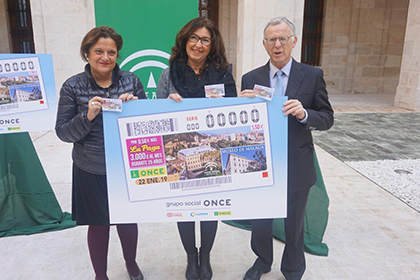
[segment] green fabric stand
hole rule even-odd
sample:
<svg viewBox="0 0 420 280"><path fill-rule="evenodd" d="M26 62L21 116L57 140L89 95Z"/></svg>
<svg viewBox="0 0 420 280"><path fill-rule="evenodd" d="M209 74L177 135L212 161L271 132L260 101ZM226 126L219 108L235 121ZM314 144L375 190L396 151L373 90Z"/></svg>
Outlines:
<svg viewBox="0 0 420 280"><path fill-rule="evenodd" d="M26 235L64 229L76 226L75 222L71 220L71 214L67 213L63 213L44 171L28 133L14 133L10 134L0 134L0 237L19 235Z"/></svg>
<svg viewBox="0 0 420 280"><path fill-rule="evenodd" d="M317 159L316 153L314 151L315 164L317 179L317 181L310 191L305 216L304 238L305 242L305 246L304 248L305 252L315 255L323 256L327 256L329 251L328 246L324 243L322 243L323 237L327 226L329 213L328 210L329 204L329 200ZM285 236L283 219L274 219L273 224L273 236L277 239L285 242ZM251 225L249 220L237 220L235 221L223 221L227 224L249 230L251 230Z"/></svg>

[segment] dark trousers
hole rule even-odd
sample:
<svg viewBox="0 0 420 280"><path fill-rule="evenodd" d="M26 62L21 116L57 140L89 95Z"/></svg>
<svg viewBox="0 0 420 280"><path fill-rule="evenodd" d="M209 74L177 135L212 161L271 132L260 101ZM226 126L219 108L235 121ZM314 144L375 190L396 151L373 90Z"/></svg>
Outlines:
<svg viewBox="0 0 420 280"><path fill-rule="evenodd" d="M287 217L284 221L285 230L286 244L283 253L281 264L281 271L287 280L297 280L301 279L306 267L304 253L304 216L309 193L309 189L304 191L288 193L287 206ZM265 273L270 271L273 261L273 254L272 219L259 219L251 221L252 228L251 247L253 251L258 257L254 263L253 267L258 270Z"/></svg>
<svg viewBox="0 0 420 280"><path fill-rule="evenodd" d="M195 222L178 222L178 228L182 243L187 254L193 254L197 252L195 236ZM200 252L203 253L210 253L212 247L214 242L217 229L218 221L201 221L200 224L201 241L201 245Z"/></svg>

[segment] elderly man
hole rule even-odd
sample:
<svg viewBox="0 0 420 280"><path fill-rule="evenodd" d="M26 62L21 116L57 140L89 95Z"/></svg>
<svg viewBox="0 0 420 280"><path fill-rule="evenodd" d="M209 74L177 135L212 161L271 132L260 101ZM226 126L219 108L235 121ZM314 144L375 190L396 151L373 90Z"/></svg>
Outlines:
<svg viewBox="0 0 420 280"><path fill-rule="evenodd" d="M280 270L287 280L301 279L305 270L304 243L304 216L310 188L316 181L316 175L314 165L314 149L311 130L328 130L333 124L333 111L329 102L322 70L295 61L292 57L292 51L297 41L294 24L284 17L278 17L269 21L264 30L263 44L270 58L266 64L243 75L240 97L255 97L253 90L255 84L276 88L273 95L286 95L288 99L281 109L288 118L288 180L287 217L284 222L285 227L286 243L283 253ZM252 228L251 247L257 258L253 265L246 273L243 279L248 280L260 279L262 274L270 272L273 260L272 219L252 220Z"/></svg>

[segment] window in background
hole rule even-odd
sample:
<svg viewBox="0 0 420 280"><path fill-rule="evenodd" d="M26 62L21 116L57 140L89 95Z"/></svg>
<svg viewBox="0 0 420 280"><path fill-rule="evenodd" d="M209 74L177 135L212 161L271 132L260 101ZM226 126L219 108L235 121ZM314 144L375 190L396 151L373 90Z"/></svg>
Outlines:
<svg viewBox="0 0 420 280"><path fill-rule="evenodd" d="M205 17L211 20L218 26L218 17L219 11L218 13L219 5L219 1L217 0L199 0L199 16L201 17Z"/></svg>
<svg viewBox="0 0 420 280"><path fill-rule="evenodd" d="M35 53L32 24L30 5L29 0L7 0L7 10L9 19L9 23L12 45L12 53Z"/></svg>
<svg viewBox="0 0 420 280"><path fill-rule="evenodd" d="M324 13L324 0L305 0L304 17L303 30L302 47L301 62L307 64L315 66L320 66L321 41L322 37L322 32Z"/></svg>

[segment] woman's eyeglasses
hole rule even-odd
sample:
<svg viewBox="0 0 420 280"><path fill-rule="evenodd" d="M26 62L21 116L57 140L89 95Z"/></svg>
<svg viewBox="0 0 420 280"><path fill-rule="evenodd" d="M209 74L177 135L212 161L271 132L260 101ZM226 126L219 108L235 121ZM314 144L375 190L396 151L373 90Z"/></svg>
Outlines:
<svg viewBox="0 0 420 280"><path fill-rule="evenodd" d="M194 34L190 36L188 40L192 43L198 43L196 42L201 41L201 44L205 46L209 46L211 43L211 38L206 37L202 37L202 38Z"/></svg>

